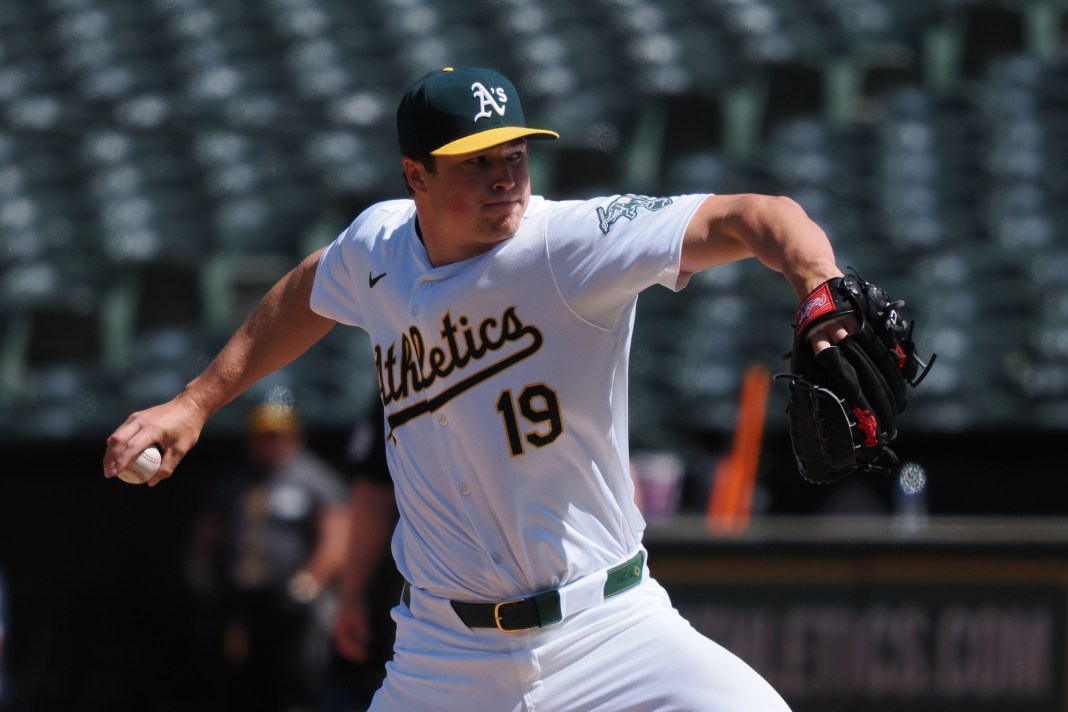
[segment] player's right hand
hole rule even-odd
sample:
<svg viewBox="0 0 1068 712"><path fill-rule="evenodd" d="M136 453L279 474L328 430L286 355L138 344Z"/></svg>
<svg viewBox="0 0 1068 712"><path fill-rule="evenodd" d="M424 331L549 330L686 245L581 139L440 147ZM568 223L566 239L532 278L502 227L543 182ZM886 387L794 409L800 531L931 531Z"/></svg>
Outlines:
<svg viewBox="0 0 1068 712"><path fill-rule="evenodd" d="M104 477L109 478L116 476L142 452L151 445L157 444L163 449L163 458L158 472L147 484L152 487L171 476L180 461L196 443L207 419L207 415L193 399L183 393L170 401L130 415L124 423L107 438L107 447L103 460Z"/></svg>

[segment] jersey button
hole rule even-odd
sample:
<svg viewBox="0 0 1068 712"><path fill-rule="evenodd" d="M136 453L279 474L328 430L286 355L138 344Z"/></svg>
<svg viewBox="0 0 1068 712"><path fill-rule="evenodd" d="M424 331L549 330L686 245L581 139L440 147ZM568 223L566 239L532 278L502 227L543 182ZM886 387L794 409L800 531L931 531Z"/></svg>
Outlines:
<svg viewBox="0 0 1068 712"><path fill-rule="evenodd" d="M502 556L498 553L494 552L491 557L494 562L499 564L502 560Z"/></svg>
<svg viewBox="0 0 1068 712"><path fill-rule="evenodd" d="M420 306L416 305L411 308L411 315L414 316L418 316L419 312L419 307Z"/></svg>
<svg viewBox="0 0 1068 712"><path fill-rule="evenodd" d="M437 416L437 420L438 424L443 426L447 425L448 421L448 419L446 415L442 414Z"/></svg>
<svg viewBox="0 0 1068 712"><path fill-rule="evenodd" d="M461 494L465 496L469 495L471 491L471 486L465 483L461 485L460 490Z"/></svg>

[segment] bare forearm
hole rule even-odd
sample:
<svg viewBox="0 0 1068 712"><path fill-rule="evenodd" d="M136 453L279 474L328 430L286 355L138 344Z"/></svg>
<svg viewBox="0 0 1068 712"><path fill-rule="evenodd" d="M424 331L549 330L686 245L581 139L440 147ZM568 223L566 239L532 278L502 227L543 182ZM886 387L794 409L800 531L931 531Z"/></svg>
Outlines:
<svg viewBox="0 0 1068 712"><path fill-rule="evenodd" d="M265 296L234 335L204 371L186 386L184 395L194 401L209 417L259 380L291 362L310 348L330 330L334 322L318 315L310 309L309 302L318 256L318 252L305 260L279 281Z"/></svg>
<svg viewBox="0 0 1068 712"><path fill-rule="evenodd" d="M340 605L334 624L334 641L339 654L348 659L360 663L367 662L374 634L367 597L368 589L382 559L386 555L391 532L396 520L396 507L392 485L360 477L353 486L350 502L350 535L347 544L346 559L341 572L340 589L341 596Z"/></svg>
<svg viewBox="0 0 1068 712"><path fill-rule="evenodd" d="M149 445L158 444L163 448L163 459L158 471L148 485L153 486L171 476L180 461L196 443L207 420L216 412L260 379L292 361L325 335L335 323L311 311L309 301L319 254L315 252L275 285L208 367L171 401L134 413L108 437L104 461L105 476L114 477Z"/></svg>
<svg viewBox="0 0 1068 712"><path fill-rule="evenodd" d="M364 595L379 564L388 551L390 538L396 521L396 506L392 486L360 479L354 484L350 504L350 519L349 538L345 560L340 579L342 596L347 599Z"/></svg>
<svg viewBox="0 0 1068 712"><path fill-rule="evenodd" d="M349 517L347 509L344 505L337 505L328 509L321 515L317 545L311 556L302 569L313 576L320 585L324 585L335 578L343 565L346 552L346 542L348 537Z"/></svg>

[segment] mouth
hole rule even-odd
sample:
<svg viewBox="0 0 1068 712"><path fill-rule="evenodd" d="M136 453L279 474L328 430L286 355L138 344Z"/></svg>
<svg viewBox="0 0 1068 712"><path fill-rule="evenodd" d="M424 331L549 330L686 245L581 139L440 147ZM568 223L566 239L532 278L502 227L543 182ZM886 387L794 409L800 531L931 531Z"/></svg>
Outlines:
<svg viewBox="0 0 1068 712"><path fill-rule="evenodd" d="M483 207L488 210L496 212L512 210L513 209L521 204L519 200L505 200L501 201L497 201L485 203Z"/></svg>

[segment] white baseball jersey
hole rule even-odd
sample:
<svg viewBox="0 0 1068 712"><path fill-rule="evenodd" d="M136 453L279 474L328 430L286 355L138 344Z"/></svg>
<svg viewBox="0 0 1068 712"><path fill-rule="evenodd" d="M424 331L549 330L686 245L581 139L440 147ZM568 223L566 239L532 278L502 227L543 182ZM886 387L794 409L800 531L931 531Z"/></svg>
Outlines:
<svg viewBox="0 0 1068 712"><path fill-rule="evenodd" d="M369 208L325 251L318 268L310 306L326 317L367 330L370 336L391 438L388 454L401 516L392 546L401 574L416 587L447 599L494 602L549 589L622 562L639 550L644 522L634 503L628 451L628 358L637 294L654 283L677 289L682 241L687 224L705 195L657 198L628 195L559 203L532 196L517 234L478 257L433 268L416 231L414 203L409 200L388 201Z"/></svg>

